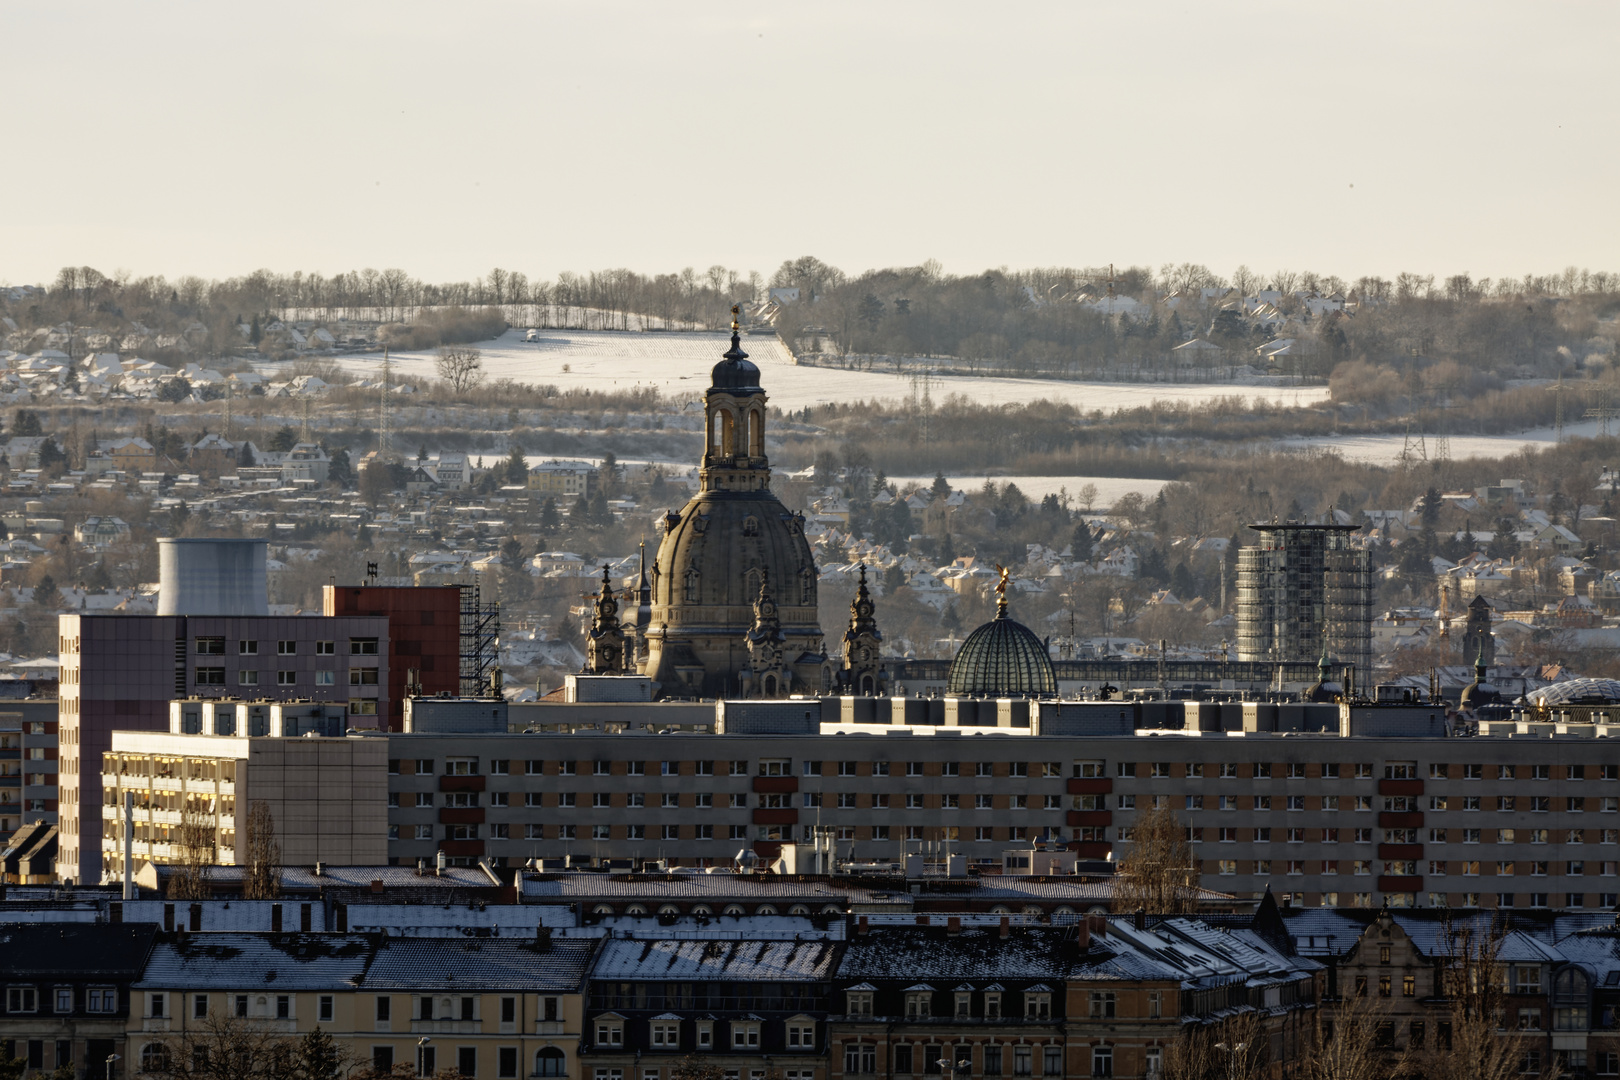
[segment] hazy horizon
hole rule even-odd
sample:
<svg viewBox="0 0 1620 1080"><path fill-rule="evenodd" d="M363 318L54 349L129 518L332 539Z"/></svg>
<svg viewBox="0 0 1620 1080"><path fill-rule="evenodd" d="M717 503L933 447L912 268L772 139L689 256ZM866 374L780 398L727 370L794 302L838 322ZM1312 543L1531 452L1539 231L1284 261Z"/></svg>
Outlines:
<svg viewBox="0 0 1620 1080"><path fill-rule="evenodd" d="M968 3L666 6L621 5L290 3L266 10L172 1L159 6L100 3L0 7L10 42L12 161L0 186L6 209L0 283L48 283L65 264L170 276L397 266L431 281L474 278L499 265L536 276L621 266L647 273L716 263L769 275L782 260L810 253L849 272L937 259L953 274L1000 266L1203 263L1218 273L1309 269L1346 278L1402 272L1515 276L1578 266L1620 270L1620 217L1610 205L1620 98L1607 56L1620 36L1620 5L1365 4L1335 9L1272 3L1138 7L1041 3L995 12Z"/></svg>

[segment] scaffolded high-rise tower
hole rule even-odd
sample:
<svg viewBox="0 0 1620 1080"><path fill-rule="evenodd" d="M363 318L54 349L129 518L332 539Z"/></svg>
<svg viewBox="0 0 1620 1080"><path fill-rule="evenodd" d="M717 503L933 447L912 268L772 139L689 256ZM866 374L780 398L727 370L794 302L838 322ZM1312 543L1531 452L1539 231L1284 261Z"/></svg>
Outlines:
<svg viewBox="0 0 1620 1080"><path fill-rule="evenodd" d="M1309 661L1326 655L1366 672L1370 664L1373 590L1371 552L1352 546L1351 537L1357 525L1274 523L1249 526L1261 534L1260 543L1240 549L1238 561L1238 652L1240 661Z"/></svg>

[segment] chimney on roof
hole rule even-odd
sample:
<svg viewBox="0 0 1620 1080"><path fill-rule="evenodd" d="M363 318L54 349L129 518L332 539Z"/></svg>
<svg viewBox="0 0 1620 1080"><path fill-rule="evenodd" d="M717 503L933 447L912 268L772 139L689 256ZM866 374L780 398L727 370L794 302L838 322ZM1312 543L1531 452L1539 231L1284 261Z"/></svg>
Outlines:
<svg viewBox="0 0 1620 1080"><path fill-rule="evenodd" d="M436 853L434 872L435 876L443 876L447 863L447 857L442 849Z"/></svg>
<svg viewBox="0 0 1620 1080"><path fill-rule="evenodd" d="M383 879L373 879L369 886L373 894L382 894L385 890Z"/></svg>
<svg viewBox="0 0 1620 1080"><path fill-rule="evenodd" d="M1085 920L1089 933L1094 936L1103 937L1107 935L1108 926L1106 916L1102 915L1088 914Z"/></svg>
<svg viewBox="0 0 1620 1080"><path fill-rule="evenodd" d="M1001 915L999 922L999 938L1004 940L1008 938L1010 934L1010 918L1006 915Z"/></svg>
<svg viewBox="0 0 1620 1080"><path fill-rule="evenodd" d="M947 930L948 936L954 937L959 936L962 930L962 921L960 916L948 916L947 925Z"/></svg>
<svg viewBox="0 0 1620 1080"><path fill-rule="evenodd" d="M1145 930L1145 908L1139 906L1135 911L1133 917L1133 925L1136 930Z"/></svg>
<svg viewBox="0 0 1620 1080"><path fill-rule="evenodd" d="M1088 922L1083 919L1076 924L1076 946L1079 952L1084 953L1089 950L1090 940L1090 928Z"/></svg>
<svg viewBox="0 0 1620 1080"><path fill-rule="evenodd" d="M861 915L857 917L856 934L863 937L868 935L870 931L869 919L867 915Z"/></svg>

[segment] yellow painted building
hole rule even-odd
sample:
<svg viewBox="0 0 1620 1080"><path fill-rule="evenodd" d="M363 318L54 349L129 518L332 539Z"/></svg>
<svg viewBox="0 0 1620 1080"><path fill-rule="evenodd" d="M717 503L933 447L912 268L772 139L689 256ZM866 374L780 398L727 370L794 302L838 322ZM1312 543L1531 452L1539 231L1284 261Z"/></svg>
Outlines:
<svg viewBox="0 0 1620 1080"><path fill-rule="evenodd" d="M318 1028L331 1035L350 1060L383 1070L405 1064L423 1075L452 1069L473 1080L514 1080L519 1077L582 1077L578 1061L584 980L598 942L592 939L508 938L394 938L357 934L220 934L188 936L159 944L132 995L127 1043L135 1070L161 1071L166 1061L244 1036L298 1038Z"/></svg>

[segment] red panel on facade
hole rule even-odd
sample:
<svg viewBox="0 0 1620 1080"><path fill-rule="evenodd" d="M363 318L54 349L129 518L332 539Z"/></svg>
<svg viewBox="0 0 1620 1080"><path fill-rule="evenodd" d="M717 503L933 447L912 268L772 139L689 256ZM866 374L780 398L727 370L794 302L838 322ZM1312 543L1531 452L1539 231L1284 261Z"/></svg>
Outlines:
<svg viewBox="0 0 1620 1080"><path fill-rule="evenodd" d="M1071 826L1105 826L1112 824L1112 816L1111 811L1076 811L1070 810L1067 815L1067 824Z"/></svg>
<svg viewBox="0 0 1620 1080"><path fill-rule="evenodd" d="M767 841L754 843L753 848L756 855L765 860L770 861L780 857L782 846L781 842Z"/></svg>
<svg viewBox="0 0 1620 1080"><path fill-rule="evenodd" d="M485 820L485 809L481 807L474 808L441 808L439 812L439 821L444 824L482 824Z"/></svg>
<svg viewBox="0 0 1620 1080"><path fill-rule="evenodd" d="M387 617L389 642L388 673L389 714L385 726L392 731L403 731L403 706L408 669L415 668L424 694L460 693L460 588L456 586L396 587L327 586L323 590L323 613L329 615L361 615Z"/></svg>
<svg viewBox="0 0 1620 1080"><path fill-rule="evenodd" d="M1075 841L1068 844L1068 849L1085 858L1106 858L1111 850L1111 843L1098 841Z"/></svg>
<svg viewBox="0 0 1620 1080"><path fill-rule="evenodd" d="M1423 826L1423 813L1418 811L1406 812L1397 812L1385 811L1379 813L1378 824L1380 828L1416 828Z"/></svg>
<svg viewBox="0 0 1620 1080"><path fill-rule="evenodd" d="M754 809L752 819L755 825L792 825L797 824L798 816L797 810L791 809Z"/></svg>
<svg viewBox="0 0 1620 1080"><path fill-rule="evenodd" d="M1069 794L1106 794L1112 792L1112 780L1108 778L1072 778L1067 781L1067 790Z"/></svg>
<svg viewBox="0 0 1620 1080"><path fill-rule="evenodd" d="M475 857L482 856L485 852L485 843L480 840L446 840L441 842L440 849L447 857Z"/></svg>
<svg viewBox="0 0 1620 1080"><path fill-rule="evenodd" d="M757 793L793 793L799 791L798 778L794 777L763 777L755 776L753 780L752 790Z"/></svg>
<svg viewBox="0 0 1620 1080"><path fill-rule="evenodd" d="M1420 859L1423 854L1423 846L1419 844L1380 844L1378 848L1378 857L1382 859Z"/></svg>
<svg viewBox="0 0 1620 1080"><path fill-rule="evenodd" d="M444 792L481 792L485 790L486 782L486 777L482 775L460 776L441 775L439 779L439 791Z"/></svg>
<svg viewBox="0 0 1620 1080"><path fill-rule="evenodd" d="M1423 794L1423 781L1419 779L1383 779L1378 782L1378 791L1380 795L1399 796L1414 796Z"/></svg>
<svg viewBox="0 0 1620 1080"><path fill-rule="evenodd" d="M1390 876L1386 875L1378 877L1377 886L1380 891L1388 893L1413 893L1422 890L1423 878L1419 876Z"/></svg>

